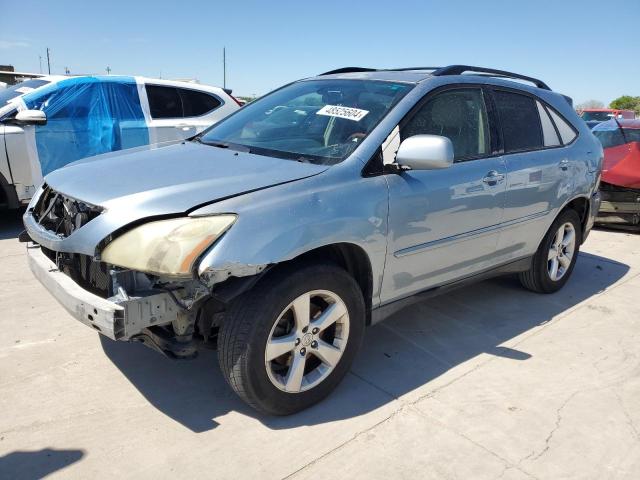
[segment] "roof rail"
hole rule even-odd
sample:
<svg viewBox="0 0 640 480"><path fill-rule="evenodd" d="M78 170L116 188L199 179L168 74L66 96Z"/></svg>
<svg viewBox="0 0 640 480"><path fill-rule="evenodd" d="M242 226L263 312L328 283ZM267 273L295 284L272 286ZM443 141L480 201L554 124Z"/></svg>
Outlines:
<svg viewBox="0 0 640 480"><path fill-rule="evenodd" d="M456 75L461 75L466 72L479 73L501 78L505 78L518 79L530 82L540 89L551 90L551 88L544 82L538 79L515 73L501 70L479 67L464 65L451 65L439 69L433 72L433 76Z"/></svg>
<svg viewBox="0 0 640 480"><path fill-rule="evenodd" d="M344 67L337 69L333 70L322 73L318 76L321 76L335 74L347 73L362 72L373 72L379 70L374 68L356 67Z"/></svg>
<svg viewBox="0 0 640 480"><path fill-rule="evenodd" d="M507 71L466 65L451 65L444 67L407 67L401 68L381 69L358 67L346 67L333 70L320 74L320 76L334 74L361 72L392 71L398 71L429 70L433 71L432 75L436 76L455 75L461 75L466 72L475 73L482 75L500 78L515 79L519 79L529 82L542 89L551 90L549 86L541 80L531 77Z"/></svg>

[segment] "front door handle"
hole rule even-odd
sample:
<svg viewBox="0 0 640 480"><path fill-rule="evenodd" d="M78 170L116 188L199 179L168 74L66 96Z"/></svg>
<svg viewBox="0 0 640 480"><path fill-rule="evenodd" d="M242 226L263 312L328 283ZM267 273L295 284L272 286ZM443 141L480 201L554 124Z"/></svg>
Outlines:
<svg viewBox="0 0 640 480"><path fill-rule="evenodd" d="M484 183L492 186L504 180L505 175L500 173L495 170L491 170L493 171L488 172L486 176L482 179Z"/></svg>
<svg viewBox="0 0 640 480"><path fill-rule="evenodd" d="M569 161L568 159L564 159L560 161L559 165L562 170L565 171L568 169L569 165Z"/></svg>

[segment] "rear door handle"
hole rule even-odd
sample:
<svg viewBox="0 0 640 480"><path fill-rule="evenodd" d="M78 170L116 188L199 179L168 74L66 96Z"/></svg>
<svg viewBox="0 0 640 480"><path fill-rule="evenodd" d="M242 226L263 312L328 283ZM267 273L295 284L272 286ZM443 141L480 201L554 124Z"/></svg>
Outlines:
<svg viewBox="0 0 640 480"><path fill-rule="evenodd" d="M495 185L498 183L503 181L505 177L505 175L500 173L495 170L491 170L493 171L488 172L486 176L482 179L485 184L491 185Z"/></svg>
<svg viewBox="0 0 640 480"><path fill-rule="evenodd" d="M564 159L560 161L559 165L562 170L565 171L568 169L569 165L569 161L568 159Z"/></svg>

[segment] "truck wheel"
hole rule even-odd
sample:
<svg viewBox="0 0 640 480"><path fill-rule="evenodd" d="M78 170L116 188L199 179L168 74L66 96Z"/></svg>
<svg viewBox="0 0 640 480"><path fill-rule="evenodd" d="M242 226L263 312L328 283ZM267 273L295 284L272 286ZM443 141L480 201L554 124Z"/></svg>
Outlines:
<svg viewBox="0 0 640 480"><path fill-rule="evenodd" d="M570 209L560 214L553 223L541 243L533 259L530 270L520 273L519 277L522 284L527 289L540 293L552 293L561 289L568 280L574 268L578 255L582 237L581 223L578 215L574 210Z"/></svg>
<svg viewBox="0 0 640 480"><path fill-rule="evenodd" d="M365 308L362 293L354 279L343 269L330 265L309 265L301 268L286 268L264 277L255 287L233 303L219 333L218 342L218 359L224 376L231 387L245 402L261 412L276 415L288 415L304 409L318 402L329 394L345 376L361 343L365 324Z"/></svg>

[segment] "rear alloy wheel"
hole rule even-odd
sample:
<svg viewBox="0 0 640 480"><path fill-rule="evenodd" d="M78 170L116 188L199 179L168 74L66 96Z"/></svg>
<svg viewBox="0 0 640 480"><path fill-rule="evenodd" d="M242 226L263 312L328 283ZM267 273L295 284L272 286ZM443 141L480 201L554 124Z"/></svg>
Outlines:
<svg viewBox="0 0 640 480"><path fill-rule="evenodd" d="M527 271L520 274L520 280L523 286L530 290L540 293L552 293L561 289L568 280L573 270L578 254L582 236L580 218L575 210L569 209L561 213L552 224L533 258L531 268Z"/></svg>
<svg viewBox="0 0 640 480"><path fill-rule="evenodd" d="M575 230L571 222L567 222L560 226L551 243L548 254L548 273L551 280L556 281L560 280L568 271L571 265L575 250L576 240Z"/></svg>
<svg viewBox="0 0 640 480"><path fill-rule="evenodd" d="M222 371L229 384L242 399L261 412L278 415L291 414L315 404L331 392L346 374L360 345L364 331L365 315L364 299L357 283L345 270L333 265L306 265L298 268L288 267L267 275L251 290L233 303L226 316L218 337L218 356Z"/></svg>

